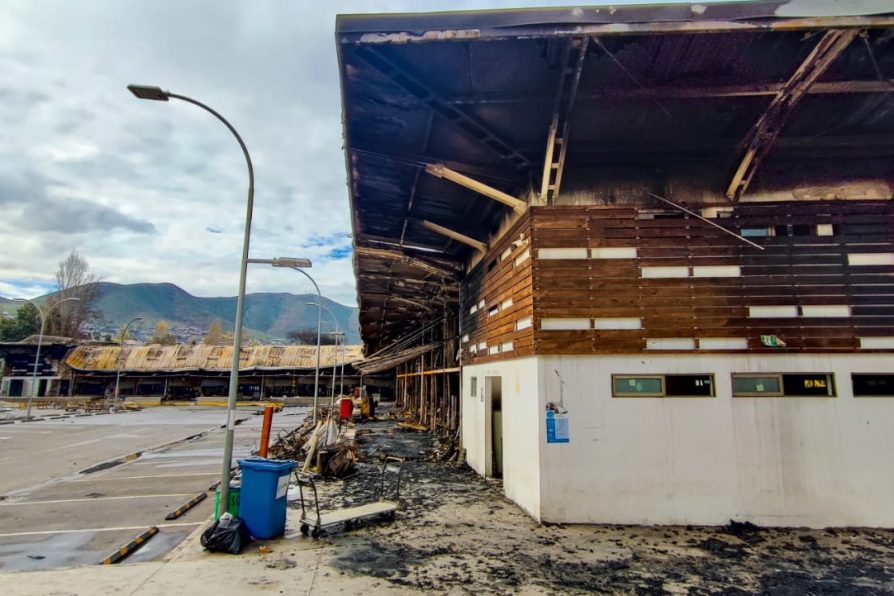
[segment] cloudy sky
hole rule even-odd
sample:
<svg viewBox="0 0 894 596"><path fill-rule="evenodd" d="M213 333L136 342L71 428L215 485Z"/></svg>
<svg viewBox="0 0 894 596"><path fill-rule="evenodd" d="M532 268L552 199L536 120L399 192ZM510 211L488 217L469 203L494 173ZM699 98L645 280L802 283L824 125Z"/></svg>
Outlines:
<svg viewBox="0 0 894 596"><path fill-rule="evenodd" d="M334 28L335 13L414 11L569 4L565 1L379 1L313 2L306 0L156 2L152 0L3 0L0 22L0 297L32 297L54 290L53 275L59 263L71 250L78 250L102 279L117 283L172 282L198 296L233 296L237 292L247 180L243 156L227 130L207 113L183 102L137 101L124 87L129 83L153 84L206 102L227 117L242 134L255 163L256 185L251 257L299 256L313 259L313 273L326 296L346 304L356 305L351 258L350 221L344 163ZM248 292L310 292L309 281L289 270L250 269Z"/></svg>

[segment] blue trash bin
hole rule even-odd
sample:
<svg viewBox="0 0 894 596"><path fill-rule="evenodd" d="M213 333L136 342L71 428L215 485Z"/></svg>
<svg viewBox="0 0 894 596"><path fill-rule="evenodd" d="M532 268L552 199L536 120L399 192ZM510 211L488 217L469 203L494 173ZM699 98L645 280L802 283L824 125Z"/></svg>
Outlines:
<svg viewBox="0 0 894 596"><path fill-rule="evenodd" d="M290 460L269 460L261 458L238 460L242 475L242 484L239 507L239 517L243 519L250 535L258 539L269 539L283 534L285 529L286 515L286 496L291 472L297 462Z"/></svg>

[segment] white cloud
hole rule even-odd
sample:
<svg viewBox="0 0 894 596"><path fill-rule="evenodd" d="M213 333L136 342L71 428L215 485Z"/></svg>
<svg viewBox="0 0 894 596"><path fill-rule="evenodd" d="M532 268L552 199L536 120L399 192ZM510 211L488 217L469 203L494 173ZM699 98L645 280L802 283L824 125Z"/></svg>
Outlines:
<svg viewBox="0 0 894 596"><path fill-rule="evenodd" d="M334 35L335 13L384 12L566 4L562 1L525 0L482 3L451 1L238 2L233 0L209 0L183 3L157 2L6 0L0 26L0 106L0 292L42 293L61 259L76 247L102 279L116 283L172 282L199 296L236 294L246 198L246 171L242 154L229 132L207 113L183 102L140 102L124 89L128 83L156 84L206 102L228 118L242 134L255 161L256 187L252 257L303 256L315 261L311 272L327 296L344 303L356 304L350 253L350 222L342 145L340 102ZM308 291L307 280L291 271L267 269L251 271L248 291Z"/></svg>

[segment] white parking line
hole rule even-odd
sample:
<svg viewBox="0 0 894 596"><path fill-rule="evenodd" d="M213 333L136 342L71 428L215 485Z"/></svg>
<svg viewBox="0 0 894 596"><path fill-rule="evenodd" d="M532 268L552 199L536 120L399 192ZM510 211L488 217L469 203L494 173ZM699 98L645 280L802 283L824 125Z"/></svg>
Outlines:
<svg viewBox="0 0 894 596"><path fill-rule="evenodd" d="M142 530L147 528L147 525L139 526L116 527L108 528L99 528L68 530L54 530L26 532L6 533L0 534L0 538L34 535L69 534L72 533L98 532L120 531L129 530ZM179 527L196 526L201 525L206 522L192 522L189 523L155 524L156 528Z"/></svg>
<svg viewBox="0 0 894 596"><path fill-rule="evenodd" d="M144 499L151 498L194 496L194 493L177 493L173 494L137 495L124 496L102 497L74 499L52 500L0 503L0 508L7 507L27 505L40 505L66 503L99 501L110 500Z"/></svg>
<svg viewBox="0 0 894 596"><path fill-rule="evenodd" d="M149 475L120 477L109 477L99 478L99 480L106 481L131 480L140 479L151 479L160 478L183 477L208 476L217 476L221 474L218 472L210 472L206 473L171 474L163 475ZM73 480L71 482L93 482L97 481L97 478L82 478Z"/></svg>

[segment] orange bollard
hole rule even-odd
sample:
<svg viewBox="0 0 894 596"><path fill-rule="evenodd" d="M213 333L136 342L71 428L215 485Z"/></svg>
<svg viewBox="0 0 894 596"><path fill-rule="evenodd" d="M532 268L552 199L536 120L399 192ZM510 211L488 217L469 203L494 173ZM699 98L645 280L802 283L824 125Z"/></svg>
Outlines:
<svg viewBox="0 0 894 596"><path fill-rule="evenodd" d="M259 456L263 458L267 458L270 434L274 409L274 405L267 405L265 408L259 452Z"/></svg>

